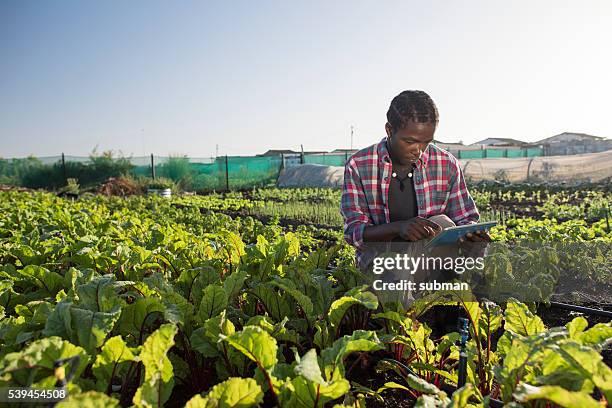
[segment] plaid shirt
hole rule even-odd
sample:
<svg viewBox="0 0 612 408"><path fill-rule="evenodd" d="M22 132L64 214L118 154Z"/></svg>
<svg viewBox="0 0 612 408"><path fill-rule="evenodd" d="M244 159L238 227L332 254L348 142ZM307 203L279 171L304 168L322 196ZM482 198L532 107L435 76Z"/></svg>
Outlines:
<svg viewBox="0 0 612 408"><path fill-rule="evenodd" d="M358 265L361 260L363 245L363 232L366 226L390 223L388 196L392 166L385 139L352 155L345 166L343 191L341 201L341 212L344 218L344 235L347 242L356 247ZM468 191L458 160L448 152L430 143L417 162L413 177L418 211L418 216L426 218L435 215L445 214L458 225L474 223L479 220L479 214L474 202Z"/></svg>

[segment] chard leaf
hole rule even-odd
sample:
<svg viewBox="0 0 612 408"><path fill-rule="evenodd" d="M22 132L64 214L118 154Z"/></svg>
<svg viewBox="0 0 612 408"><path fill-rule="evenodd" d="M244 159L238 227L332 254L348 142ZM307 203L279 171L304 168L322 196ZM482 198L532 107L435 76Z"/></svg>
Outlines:
<svg viewBox="0 0 612 408"><path fill-rule="evenodd" d="M393 382L389 382L385 383L383 387L379 388L377 392L381 393L380 392L386 389L402 389L408 391L412 389L425 394L439 395L444 394L434 385L421 378L409 373L407 373L404 377L409 387L404 386Z"/></svg>
<svg viewBox="0 0 612 408"><path fill-rule="evenodd" d="M234 333L228 336L220 335L224 340L262 368L267 370L272 369L277 362L277 344L275 339L262 328L255 326L246 326L242 331Z"/></svg>
<svg viewBox="0 0 612 408"><path fill-rule="evenodd" d="M129 348L120 336L116 336L111 338L104 344L93 365L92 370L97 380L96 385L98 390L102 392L108 392L113 377L121 377L127 370L127 364L121 363L135 361L136 357L133 350Z"/></svg>
<svg viewBox="0 0 612 408"><path fill-rule="evenodd" d="M19 352L6 354L0 362L0 377L2 377L4 383L16 386L31 386L35 381L39 384L48 385L49 388L54 386L56 380L54 374L54 364L56 360L64 359L78 356L79 360L75 373L76 379L81 374L87 365L89 360L87 354L83 348L74 345L67 341L55 336L51 336L31 343L26 349Z"/></svg>
<svg viewBox="0 0 612 408"><path fill-rule="evenodd" d="M202 300L198 312L199 317L202 322L218 315L228 307L228 296L222 287L218 285L210 285L204 289Z"/></svg>
<svg viewBox="0 0 612 408"><path fill-rule="evenodd" d="M239 270L234 272L227 277L223 283L223 287L226 293L229 300L231 300L243 289L245 281L248 275L246 271L242 270Z"/></svg>
<svg viewBox="0 0 612 408"><path fill-rule="evenodd" d="M287 279L278 279L278 280L270 282L270 284L277 287L281 289L286 293L293 297L302 309L304 313L307 318L312 318L313 310L313 304L310 298L296 288L294 283Z"/></svg>
<svg viewBox="0 0 612 408"><path fill-rule="evenodd" d="M375 310L378 306L378 299L374 294L368 291L365 291L366 286L355 288L349 291L343 296L332 303L329 310L329 320L331 325L337 328L342 321L347 310L354 305L360 305L371 310Z"/></svg>
<svg viewBox="0 0 612 408"><path fill-rule="evenodd" d="M186 408L246 408L259 405L263 400L264 393L261 388L253 378L242 378L232 377L225 381L214 386L204 397L197 395L187 402Z"/></svg>
<svg viewBox="0 0 612 408"><path fill-rule="evenodd" d="M337 376L336 367L342 367L342 360L348 355L353 352L363 352L380 350L384 348L383 344L379 340L375 332L371 331L356 330L350 335L345 335L334 342L333 346L322 351L321 355L324 363L326 376L329 380Z"/></svg>
<svg viewBox="0 0 612 408"><path fill-rule="evenodd" d="M131 335L139 345L141 344L144 338L147 322L151 322L152 318L156 315L164 315L166 308L159 298L152 297L138 299L133 303L123 308L119 322L119 332L126 338Z"/></svg>
<svg viewBox="0 0 612 408"><path fill-rule="evenodd" d="M546 329L540 317L530 312L526 305L515 300L511 299L507 304L505 312L505 323L504 327L506 331L510 331L523 336L529 336L541 333Z"/></svg>
<svg viewBox="0 0 612 408"><path fill-rule="evenodd" d="M215 268L211 265L208 265L189 269L182 271L176 283L176 288L182 296L189 301L197 305L201 302L202 292L209 285L218 283L219 279L219 274Z"/></svg>
<svg viewBox="0 0 612 408"><path fill-rule="evenodd" d="M588 322L583 316L578 316L569 322L565 325L568 330L570 339L577 339L584 331L588 326Z"/></svg>
<svg viewBox="0 0 612 408"><path fill-rule="evenodd" d="M68 398L56 404L54 408L111 408L120 407L119 402L117 399L110 397L103 393L94 391L83 392L85 393L70 394Z"/></svg>
<svg viewBox="0 0 612 408"><path fill-rule="evenodd" d="M64 282L64 278L56 272L52 272L45 268L37 265L28 265L18 272L37 287L41 289L46 296L53 297L63 288Z"/></svg>
<svg viewBox="0 0 612 408"><path fill-rule="evenodd" d="M587 393L570 391L558 386L543 386L539 387L522 383L517 386L514 396L519 402L526 402L536 400L547 400L562 407L569 408L601 408L601 405L589 395Z"/></svg>
<svg viewBox="0 0 612 408"><path fill-rule="evenodd" d="M143 383L137 390L133 398L133 403L138 407L162 407L170 396L174 385L173 368L171 363L167 355L169 350L174 344L174 337L177 332L177 326L173 324L164 324L147 338L142 347L140 358L145 368L145 375Z"/></svg>
<svg viewBox="0 0 612 408"><path fill-rule="evenodd" d="M249 292L261 301L270 317L275 321L280 322L284 317L293 316L292 310L285 298L272 288L264 284L260 284Z"/></svg>
<svg viewBox="0 0 612 408"><path fill-rule="evenodd" d="M316 408L323 407L327 402L338 398L347 393L350 389L350 383L344 378L336 380L327 385L323 385L312 382L301 376L298 376L291 381L293 392L288 402L288 406L299 408Z"/></svg>
<svg viewBox="0 0 612 408"><path fill-rule="evenodd" d="M117 295L115 289L119 284L112 275L108 275L96 277L89 282L77 286L76 290L78 297L78 304L81 308L99 312L109 312L117 308L123 307L123 301Z"/></svg>
<svg viewBox="0 0 612 408"><path fill-rule="evenodd" d="M294 370L296 375L300 375L309 381L316 383L316 384L327 385L325 381L322 376L317 357L316 349L311 349L302 357L296 356L296 360L298 363Z"/></svg>
<svg viewBox="0 0 612 408"><path fill-rule="evenodd" d="M581 344L586 345L599 347L612 342L612 322L606 323L600 323L585 331L576 335L576 340L578 340Z"/></svg>

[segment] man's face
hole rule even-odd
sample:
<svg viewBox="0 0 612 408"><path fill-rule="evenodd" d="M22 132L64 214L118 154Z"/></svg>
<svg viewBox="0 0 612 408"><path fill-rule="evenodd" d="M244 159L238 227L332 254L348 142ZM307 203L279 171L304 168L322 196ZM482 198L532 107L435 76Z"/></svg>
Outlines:
<svg viewBox="0 0 612 408"><path fill-rule="evenodd" d="M405 166L411 165L416 163L429 144L433 141L435 130L435 126L430 123L416 123L412 121L408 121L403 129L396 129L394 133L391 126L388 122L385 126L388 137L388 144L392 160L400 165Z"/></svg>

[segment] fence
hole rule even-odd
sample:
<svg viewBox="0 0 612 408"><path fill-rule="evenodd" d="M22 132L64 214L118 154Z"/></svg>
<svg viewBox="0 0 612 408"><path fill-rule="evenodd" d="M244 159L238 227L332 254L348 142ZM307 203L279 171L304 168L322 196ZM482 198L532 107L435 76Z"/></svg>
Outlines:
<svg viewBox="0 0 612 408"><path fill-rule="evenodd" d="M531 148L514 149L494 148L450 151L459 159L475 159L498 158L509 158L530 157L543 156L544 152L543 148L537 147Z"/></svg>
<svg viewBox="0 0 612 408"><path fill-rule="evenodd" d="M135 177L168 178L180 183L183 189L202 191L240 189L274 184L282 167L283 160L281 156L256 157L225 156L214 158L198 158L150 156L122 158L113 158L109 156L86 157L61 155L48 157L15 159L0 159L0 184L10 184L33 188L59 188L66 185L67 179L76 178L82 187L102 182L110 177L117 177L121 175L130 175Z"/></svg>
<svg viewBox="0 0 612 408"><path fill-rule="evenodd" d="M108 178L126 174L138 177L165 177L180 183L181 189L193 191L217 191L258 187L275 184L282 169L302 164L315 164L329 166L343 166L351 155L349 151L340 153L317 153L303 154L297 153L268 156L225 156L213 158L199 158L151 156L114 158L109 155L93 156L88 157L63 155L50 157L15 159L0 159L0 184L10 184L33 188L59 188L65 186L68 178L75 178L81 186L88 186L102 182ZM463 162L475 161L467 167L467 173L474 178L500 177L519 178L533 170L538 162L528 165L534 157L543 155L543 148L512 149L498 148L450 151Z"/></svg>

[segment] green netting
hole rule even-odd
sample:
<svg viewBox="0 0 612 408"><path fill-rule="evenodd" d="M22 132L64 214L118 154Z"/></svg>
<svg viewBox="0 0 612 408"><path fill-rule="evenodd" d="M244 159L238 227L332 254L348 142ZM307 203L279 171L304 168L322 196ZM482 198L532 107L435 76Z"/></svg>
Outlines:
<svg viewBox="0 0 612 408"><path fill-rule="evenodd" d="M316 164L343 167L350 154L346 153L333 154L306 154L300 158L298 154L290 157L272 156L201 158L153 156L156 177L163 177L171 179L180 184L180 188L191 191L206 191L232 189L243 189L274 184L279 174L283 160L287 166L297 165L302 159L305 164ZM148 178L152 177L151 166L151 156L134 157L78 156L65 156L62 163L62 156L36 158L34 157L19 159L0 159L0 184L9 184L35 188L57 188L65 186L68 178L75 178L82 187L95 185L109 178L127 174L140 178ZM544 155L540 147L525 149L492 149L463 150L456 152L459 159L471 159L513 157L531 157Z"/></svg>
<svg viewBox="0 0 612 408"><path fill-rule="evenodd" d="M527 157L542 156L543 154L543 149L538 147L536 148L528 148L527 151Z"/></svg>
<svg viewBox="0 0 612 408"><path fill-rule="evenodd" d="M255 186L261 186L269 184L274 184L279 174L281 163L281 157L275 156L267 157L228 157L228 174L230 189L237 188L247 188Z"/></svg>
<svg viewBox="0 0 612 408"><path fill-rule="evenodd" d="M505 157L505 149L486 149L485 152L485 157L488 158L501 158Z"/></svg>
<svg viewBox="0 0 612 408"><path fill-rule="evenodd" d="M318 164L332 166L344 166L349 156L345 154L331 154L327 155L321 154L314 155L304 155L304 164Z"/></svg>
<svg viewBox="0 0 612 408"><path fill-rule="evenodd" d="M513 158L524 157L524 151L521 149L511 149L513 150L508 149L507 152L507 157L509 158Z"/></svg>
<svg viewBox="0 0 612 408"><path fill-rule="evenodd" d="M458 158L463 159L479 159L484 157L484 150L461 150L459 151L458 152Z"/></svg>

